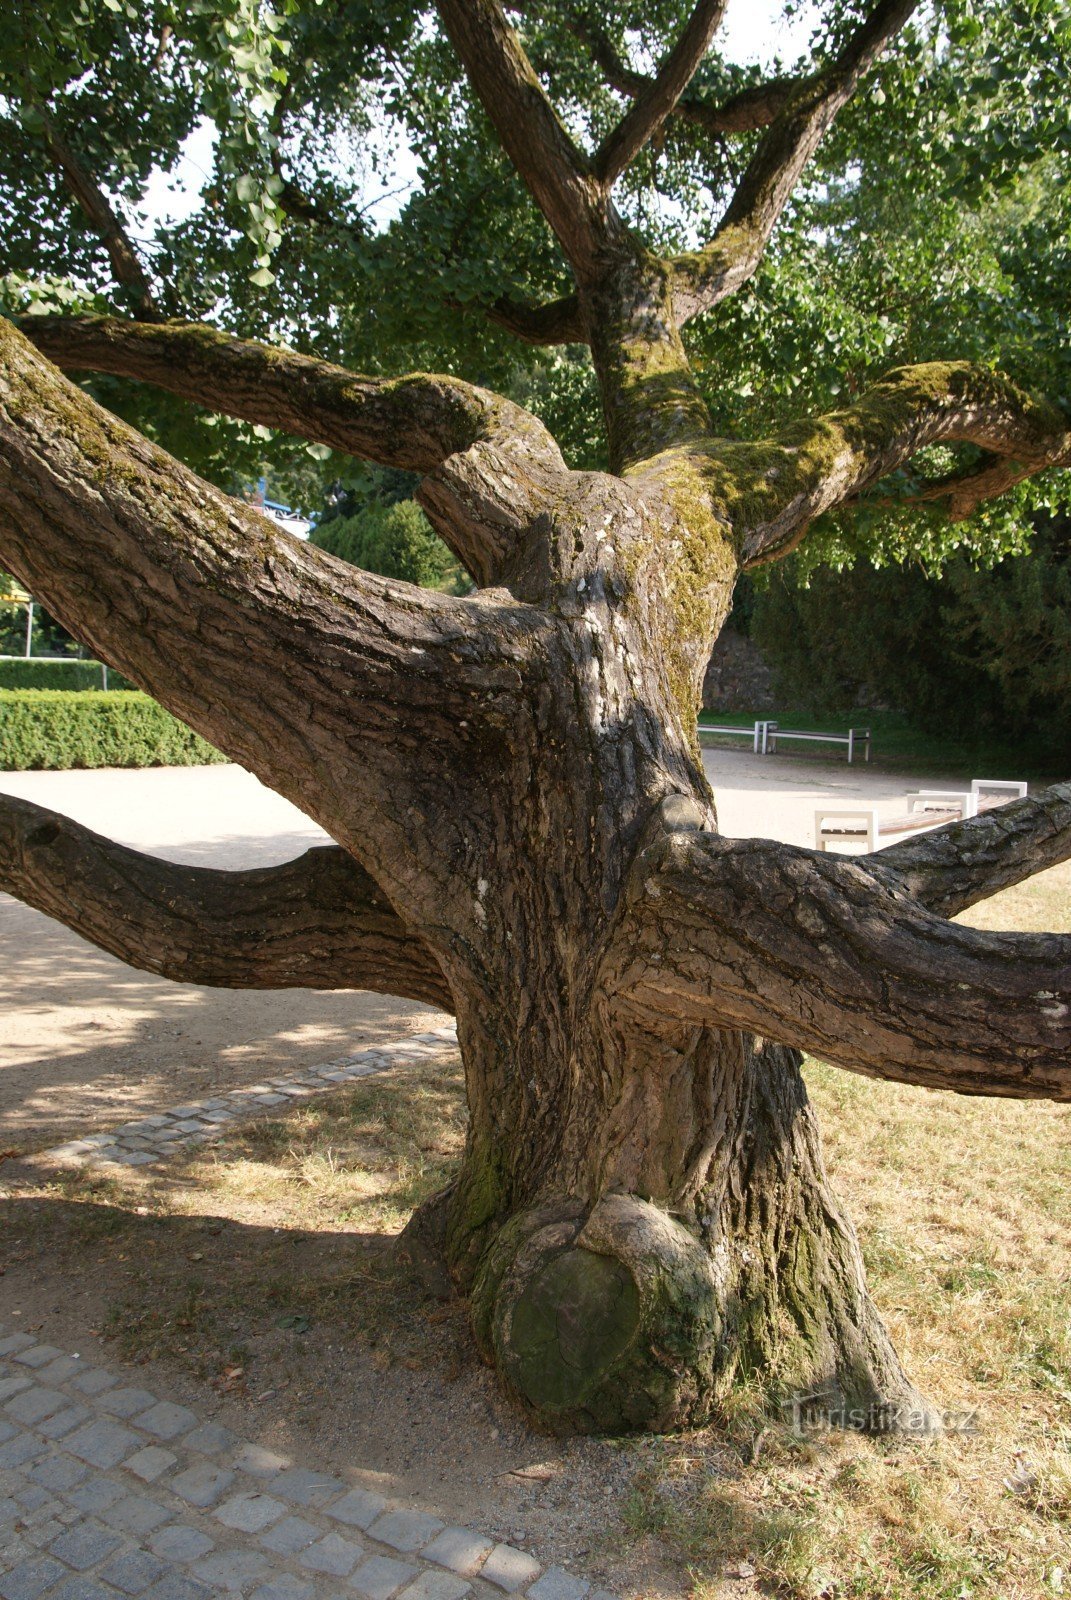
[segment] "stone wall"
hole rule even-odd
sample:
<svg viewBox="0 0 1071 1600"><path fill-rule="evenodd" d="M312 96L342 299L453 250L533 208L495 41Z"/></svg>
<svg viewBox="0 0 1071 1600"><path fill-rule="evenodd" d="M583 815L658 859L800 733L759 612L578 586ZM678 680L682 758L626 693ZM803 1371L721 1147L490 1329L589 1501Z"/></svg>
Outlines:
<svg viewBox="0 0 1071 1600"><path fill-rule="evenodd" d="M771 683L771 674L760 651L750 639L732 629L726 629L717 641L704 679L703 696L703 709L759 714L776 710Z"/></svg>

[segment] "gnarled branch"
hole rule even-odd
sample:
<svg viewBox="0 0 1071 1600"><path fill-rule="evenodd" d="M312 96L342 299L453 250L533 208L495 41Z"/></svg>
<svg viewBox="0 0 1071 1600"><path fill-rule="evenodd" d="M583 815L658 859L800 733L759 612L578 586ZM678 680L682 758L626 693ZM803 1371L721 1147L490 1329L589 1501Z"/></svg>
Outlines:
<svg viewBox="0 0 1071 1600"><path fill-rule="evenodd" d="M52 161L61 174L70 193L100 238L105 249L116 281L131 292L137 317L152 321L160 316L151 284L129 235L103 190L64 134L52 112L39 105L37 111L41 121L43 142Z"/></svg>
<svg viewBox="0 0 1071 1600"><path fill-rule="evenodd" d="M924 364L894 370L847 409L791 425L762 443L727 446L716 451L720 463L748 490L748 522L741 528L743 565L752 566L781 556L799 544L813 518L852 499L906 462L927 444L972 443L1013 464L1013 482L1053 467L1071 466L1071 420L1058 407L986 368L965 362ZM1007 476L992 469L984 476L990 493L1000 493L1009 486Z"/></svg>
<svg viewBox="0 0 1071 1600"><path fill-rule="evenodd" d="M948 917L1047 868L1071 859L1071 783L1060 783L1034 796L1003 805L973 819L940 827L881 850L872 865L889 875L915 900L932 912Z"/></svg>
<svg viewBox="0 0 1071 1600"><path fill-rule="evenodd" d="M525 674L552 622L529 607L450 597L367 574L293 538L252 507L229 499L97 405L46 362L9 322L0 322L0 560L74 633L204 735L318 819L368 866L399 908L419 921L442 906L449 878L433 833L445 786L426 781L428 770L455 771L476 739L485 769L523 711ZM479 828L479 805L464 823Z"/></svg>
<svg viewBox="0 0 1071 1600"><path fill-rule="evenodd" d="M866 860L824 855L765 840L732 841L702 832L663 832L638 856L631 904L615 946L620 965L607 981L614 999L624 1007L682 1024L749 1028L866 1075L964 1093L1071 1101L1071 937L980 932L933 915Z"/></svg>
<svg viewBox="0 0 1071 1600"><path fill-rule="evenodd" d="M372 989L452 1009L452 1000L440 968L425 942L405 926L373 879L337 846L317 847L282 865L242 871L226 871L175 864L111 842L63 815L15 797L0 795L0 888L50 916L130 965L181 982L229 988Z"/></svg>
<svg viewBox="0 0 1071 1600"><path fill-rule="evenodd" d="M708 309L739 288L755 271L774 228L803 171L835 117L852 96L861 77L876 63L886 46L914 12L920 0L882 0L832 63L795 87L763 137L711 242L699 251L675 258L675 305L679 324Z"/></svg>
<svg viewBox="0 0 1071 1600"><path fill-rule="evenodd" d="M698 0L684 28L654 77L645 85L619 122L602 143L593 161L594 174L609 188L671 114L697 70L724 16L727 0Z"/></svg>
<svg viewBox="0 0 1071 1600"><path fill-rule="evenodd" d="M603 190L555 112L498 0L438 0L438 11L470 79L506 151L581 279L597 273L600 253L613 229L613 215L605 201Z"/></svg>
<svg viewBox="0 0 1071 1600"><path fill-rule="evenodd" d="M549 484L558 489L567 472L557 446L542 424L522 407L453 377L417 374L395 379L366 378L313 357L231 336L201 324L174 322L148 325L111 318L26 318L24 331L45 355L67 371L92 370L149 382L189 400L240 419L289 432L356 457L428 474L425 496L430 506L447 508L457 516L440 513L437 528L479 583L491 583L514 548L516 531L539 514Z"/></svg>

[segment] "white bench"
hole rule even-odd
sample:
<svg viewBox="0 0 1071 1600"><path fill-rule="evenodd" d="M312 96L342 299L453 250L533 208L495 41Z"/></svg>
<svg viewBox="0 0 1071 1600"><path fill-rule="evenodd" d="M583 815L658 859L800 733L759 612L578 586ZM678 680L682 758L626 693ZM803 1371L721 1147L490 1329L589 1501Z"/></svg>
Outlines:
<svg viewBox="0 0 1071 1600"><path fill-rule="evenodd" d="M757 746L760 754L776 753L778 739L831 743L847 745L847 763L852 764L856 750L860 745L863 749L865 762L869 763L871 758L871 730L867 728L851 728L844 733L783 729L775 720L756 725L757 730L762 730Z"/></svg>
<svg viewBox="0 0 1071 1600"><path fill-rule="evenodd" d="M880 818L875 807L834 805L815 809L815 846L824 852L831 842L862 843L867 852L878 850L881 842L908 833L918 833L942 826L948 822L972 817L983 811L1027 795L1028 784L1023 781L975 779L969 792L928 790L913 791L907 796L909 812L895 817Z"/></svg>
<svg viewBox="0 0 1071 1600"><path fill-rule="evenodd" d="M701 745L704 734L721 736L726 735L741 737L751 740L754 753L759 754L762 741L762 730L768 725L764 722L756 721L752 728L727 725L718 725L707 723L699 723L699 735Z"/></svg>

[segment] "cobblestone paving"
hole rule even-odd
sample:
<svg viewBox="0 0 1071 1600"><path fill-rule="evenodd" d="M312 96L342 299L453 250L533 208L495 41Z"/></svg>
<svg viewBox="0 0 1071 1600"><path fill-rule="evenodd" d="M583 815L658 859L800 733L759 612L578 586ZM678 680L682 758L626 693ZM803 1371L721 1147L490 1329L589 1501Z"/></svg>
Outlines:
<svg viewBox="0 0 1071 1600"><path fill-rule="evenodd" d="M96 1366L0 1325L0 1600L202 1600L219 1594L265 1600L497 1600L614 1600L563 1567L542 1568L533 1556L409 1506L285 1459Z"/></svg>
<svg viewBox="0 0 1071 1600"><path fill-rule="evenodd" d="M255 1116L396 1066L415 1064L456 1046L456 1026L452 1023L437 1029L350 1054L319 1065L299 1075L273 1079L189 1103L48 1149L35 1155L34 1161L101 1169L158 1165L181 1148L215 1139L234 1122Z"/></svg>

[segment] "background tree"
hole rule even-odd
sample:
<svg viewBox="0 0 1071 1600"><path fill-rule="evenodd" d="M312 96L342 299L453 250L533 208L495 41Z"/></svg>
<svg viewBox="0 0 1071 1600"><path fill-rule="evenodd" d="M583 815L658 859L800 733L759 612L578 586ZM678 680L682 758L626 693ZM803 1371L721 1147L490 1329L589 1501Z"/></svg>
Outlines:
<svg viewBox="0 0 1071 1600"><path fill-rule="evenodd" d="M740 619L772 669L778 702L822 714L847 714L855 707L889 704L906 713L916 727L954 730L959 738L997 740L1056 771L1065 771L1071 743L1071 544L1066 518L1040 525L1029 553L981 566L962 555L950 559L937 579L917 564L874 567L864 562L841 571L820 568L803 581L791 561L779 566L754 597L750 615Z"/></svg>
<svg viewBox="0 0 1071 1600"><path fill-rule="evenodd" d="M7 67L11 187L21 198L10 292L23 324L0 329L0 557L85 641L322 824L338 843L279 869L232 875L150 861L18 800L0 807L2 885L137 965L201 983L377 987L455 1010L471 1109L467 1151L453 1186L409 1224L408 1253L468 1291L479 1345L517 1396L557 1427L663 1427L706 1416L739 1372L762 1372L772 1391L824 1385L879 1426L921 1407L867 1294L855 1235L828 1187L799 1069L801 1048L849 1069L956 1092L1068 1099L1069 982L1067 938L979 933L946 920L974 901L1071 853L1071 787L858 861L720 835L695 736L699 682L740 572L886 517L895 538L1000 540L1007 497L1037 497L1071 460L1068 412L990 366L1001 335L912 311L879 340L866 306L843 323L867 356L838 381L837 409L822 411L829 372L782 341L813 284L808 338L835 304L838 271L863 295L869 257L900 246L866 239L870 175L896 167L951 239L950 206L989 193L1019 199L1037 163L1066 161L1068 19L1054 8L831 4L805 64L762 81L718 58L722 0L621 11L606 24L566 5L505 13L495 0L440 0L437 26L417 12L122 9L73 5L36 37L16 29ZM373 576L293 540L162 450L162 438L202 448L165 402L133 400L121 379L352 458L419 474L422 510L477 586L462 599ZM371 236L330 140L369 118L369 92L391 86L421 160L421 183L396 228ZM202 107L218 120L217 173L197 227L162 232L145 260L121 211ZM1012 298L1037 308L1038 351L1008 343L1020 379L1056 372L1059 250L1044 228L1043 272L1023 273ZM139 433L61 375L57 367L115 380L108 403L145 423ZM763 342L790 367L779 388L740 381ZM870 383L869 365L911 337L925 356ZM396 373L401 350L444 353L441 376ZM56 295L100 297L93 314L47 314ZM176 318L211 310L218 327Z"/></svg>

